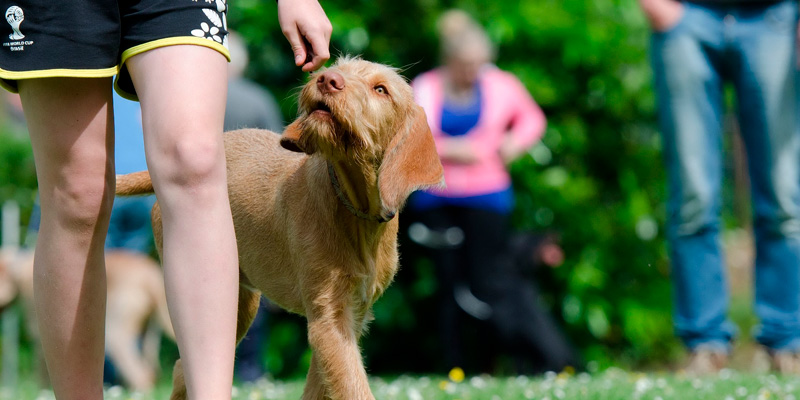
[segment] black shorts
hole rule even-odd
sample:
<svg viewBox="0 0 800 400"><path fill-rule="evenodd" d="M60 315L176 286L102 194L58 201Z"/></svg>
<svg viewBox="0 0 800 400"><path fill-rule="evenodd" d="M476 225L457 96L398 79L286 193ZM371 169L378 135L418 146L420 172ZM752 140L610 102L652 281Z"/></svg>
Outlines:
<svg viewBox="0 0 800 400"><path fill-rule="evenodd" d="M134 100L138 99L124 61L135 55L156 48L172 45L191 44L209 47L218 51L230 60L227 45L226 0L0 0L0 11L4 11L6 23L0 22L0 86L15 93L18 79L55 77L78 77L95 78L116 76L115 87L121 96Z"/></svg>

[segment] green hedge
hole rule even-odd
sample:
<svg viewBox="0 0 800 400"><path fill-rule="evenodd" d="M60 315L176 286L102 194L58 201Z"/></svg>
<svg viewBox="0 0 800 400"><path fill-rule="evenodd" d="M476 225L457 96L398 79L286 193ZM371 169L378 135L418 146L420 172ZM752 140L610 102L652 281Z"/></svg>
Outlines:
<svg viewBox="0 0 800 400"><path fill-rule="evenodd" d="M36 181L35 170L30 142L24 131L7 119L0 123L0 205L10 200L16 201L20 205L21 211L21 223L26 223L29 217L35 197ZM24 235L24 228L20 233ZM25 239L21 236L20 240Z"/></svg>

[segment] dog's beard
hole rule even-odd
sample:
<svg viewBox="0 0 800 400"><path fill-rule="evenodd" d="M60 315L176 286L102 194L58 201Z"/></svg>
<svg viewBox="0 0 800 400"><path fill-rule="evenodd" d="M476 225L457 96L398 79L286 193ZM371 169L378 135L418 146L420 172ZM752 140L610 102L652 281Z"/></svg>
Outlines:
<svg viewBox="0 0 800 400"><path fill-rule="evenodd" d="M366 152L367 144L358 135L341 124L337 123L336 118L327 116L320 112L313 112L302 121L302 129L304 133L301 137L301 147L325 154L329 159L334 160L345 158L352 159L363 159L367 156Z"/></svg>
<svg viewBox="0 0 800 400"><path fill-rule="evenodd" d="M303 125L303 131L307 133L308 139L315 137L324 142L332 142L338 125L331 114L323 111L315 110L310 113L304 120Z"/></svg>
<svg viewBox="0 0 800 400"><path fill-rule="evenodd" d="M330 106L323 101L319 100L311 100L300 105L305 115L303 122L304 131L308 132L323 139L330 139L338 129L339 123Z"/></svg>

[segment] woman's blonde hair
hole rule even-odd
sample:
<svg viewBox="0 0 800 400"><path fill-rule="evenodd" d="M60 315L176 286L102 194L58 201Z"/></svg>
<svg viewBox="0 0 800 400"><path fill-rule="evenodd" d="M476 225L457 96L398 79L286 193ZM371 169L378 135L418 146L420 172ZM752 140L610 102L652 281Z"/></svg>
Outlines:
<svg viewBox="0 0 800 400"><path fill-rule="evenodd" d="M457 9L453 9L445 12L440 16L437 22L437 27L440 40L441 54L444 59L447 59L460 56L466 52L477 48L485 52L487 61L493 61L495 54L495 48L484 29L467 12Z"/></svg>

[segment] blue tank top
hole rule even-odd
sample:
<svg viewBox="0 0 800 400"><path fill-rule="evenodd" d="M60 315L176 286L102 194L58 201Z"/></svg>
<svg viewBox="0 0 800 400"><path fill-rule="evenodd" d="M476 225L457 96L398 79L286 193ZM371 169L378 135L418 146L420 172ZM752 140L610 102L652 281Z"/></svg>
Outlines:
<svg viewBox="0 0 800 400"><path fill-rule="evenodd" d="M454 104L445 100L442 111L441 124L441 128L442 132L450 136L460 136L464 135L477 125L480 118L482 102L480 87L476 84L474 89L475 93L473 101L468 104Z"/></svg>

